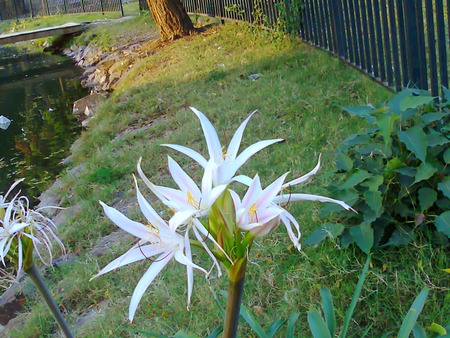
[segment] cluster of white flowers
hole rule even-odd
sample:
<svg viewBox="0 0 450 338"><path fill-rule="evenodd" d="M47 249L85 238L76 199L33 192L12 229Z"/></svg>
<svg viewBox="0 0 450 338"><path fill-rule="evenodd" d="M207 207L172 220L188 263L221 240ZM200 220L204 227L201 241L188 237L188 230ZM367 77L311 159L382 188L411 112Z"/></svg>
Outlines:
<svg viewBox="0 0 450 338"><path fill-rule="evenodd" d="M5 195L0 195L0 258L2 263L6 268L8 260L16 266L18 275L22 269L30 268L33 264L33 254L34 248L41 261L45 264L51 263L52 257L52 239L58 244L64 252L64 246L55 233L56 226L51 220L40 213L39 210L34 210L29 207L29 199L25 196L20 196L20 191L8 201L8 197L16 186L23 181L23 178L12 185ZM48 260L43 256L40 251L43 247L49 254Z"/></svg>
<svg viewBox="0 0 450 338"><path fill-rule="evenodd" d="M136 182L137 197L141 211L148 221L147 225L128 219L125 215L101 202L106 214L117 226L139 238L139 242L129 251L106 266L95 277L106 273L121 266L158 255L154 260L135 288L129 310L129 319L132 320L138 305L145 291L157 275L173 257L187 268L188 292L188 307L192 292L194 267L208 275L210 273L192 262L190 231L194 232L196 243L200 243L212 259L220 276L220 268L218 260L231 265L235 262L233 243L243 243L248 246L254 239L269 233L281 223L286 227L287 232L295 247L300 250L300 228L298 222L283 206L289 202L305 200L336 203L348 210L350 206L340 201L321 196L286 192L287 188L307 182L320 168L320 158L315 168L306 175L285 183L286 173L263 189L258 174L254 178L236 174L245 162L256 153L268 146L284 140L278 139L260 141L250 146L238 154L244 130L254 112L238 128L225 151L221 144L216 131L206 116L195 108L191 108L200 121L205 137L210 159L185 146L169 144L162 145L185 154L197 162L204 170L200 187L172 158L168 157L168 165L171 176L179 189L154 185L143 173L139 160L137 168L140 177L147 186L174 214L168 221L162 219L142 195ZM230 216L214 214L210 211L224 193L229 193L234 212L231 223L223 220ZM232 182L248 187L242 199L231 187ZM224 224L228 229L211 229L213 223ZM214 217L223 219L210 221Z"/></svg>

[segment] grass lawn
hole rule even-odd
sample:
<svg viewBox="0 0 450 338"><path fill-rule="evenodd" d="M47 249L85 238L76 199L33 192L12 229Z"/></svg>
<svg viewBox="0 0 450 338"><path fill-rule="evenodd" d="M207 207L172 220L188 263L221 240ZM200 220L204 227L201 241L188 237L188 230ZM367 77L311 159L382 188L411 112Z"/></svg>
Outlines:
<svg viewBox="0 0 450 338"><path fill-rule="evenodd" d="M101 309L92 321L72 327L80 337L121 337L140 336L127 330L140 330L169 335L181 330L204 337L221 324L221 316L212 296L227 288L226 277L206 281L201 273L196 273L191 308L186 310L186 285L185 267L171 262L150 286L140 304L133 323L127 321L129 301L135 286L151 262L138 263L89 281L104 266L130 248L134 240L126 236L99 258L91 253L99 241L118 229L104 214L98 202L100 200L121 210L137 221L144 220L137 205L133 179L138 158L143 157L143 170L152 182L164 186L173 186L167 167L168 153L199 182L200 170L192 161L159 144L172 143L185 145L206 155L205 143L198 119L187 107L193 106L205 113L218 130L223 145L228 142L239 125L251 111L259 110L250 121L243 138L243 148L261 139L284 138L286 142L274 145L258 153L241 169L251 176L258 172L264 186L289 170L294 178L313 169L321 152L323 160L322 169L310 184L302 188L300 192L324 194L334 165L333 152L348 135L362 130L364 123L348 116L340 107L383 102L393 94L362 74L324 52L295 40L271 36L270 32L243 24L228 22L222 26L213 27L198 35L163 44L149 43L143 46L149 56L137 64L109 99L84 133L68 169L81 164L86 165L79 175L71 175L68 171L62 175L65 207L75 206L73 215L58 231L69 252L77 256L75 261L47 274L46 278L70 325L88 311ZM338 323L342 323L366 256L355 248L342 250L333 240L298 252L294 249L283 227L260 240L250 253L243 303L263 326L267 326L276 319L287 318L294 310L301 313L295 332L301 337L311 337L306 318L307 310L320 304L320 288L325 285L331 290L337 310ZM444 324L450 311L449 275L440 270L450 267L448 249L425 242L418 242L410 246L375 252L348 335L357 338L371 325L370 337L378 337L388 331L397 331L414 298L424 286L430 287L430 296L418 321L426 328L433 322ZM48 311L37 297L27 301L27 318L24 325L12 337L50 336L57 329ZM293 203L288 207L300 224L304 237L313 232L321 221L318 217L320 205L313 203ZM137 31L154 24L146 16L115 26L114 31L134 22ZM248 325L241 322L240 337L257 337ZM148 199L161 207L140 181L142 190ZM199 262L207 258L202 251L194 251L194 259ZM105 39L114 39L107 26L103 26ZM255 82L248 76L252 74L262 74ZM280 337L286 330L286 325L280 329Z"/></svg>

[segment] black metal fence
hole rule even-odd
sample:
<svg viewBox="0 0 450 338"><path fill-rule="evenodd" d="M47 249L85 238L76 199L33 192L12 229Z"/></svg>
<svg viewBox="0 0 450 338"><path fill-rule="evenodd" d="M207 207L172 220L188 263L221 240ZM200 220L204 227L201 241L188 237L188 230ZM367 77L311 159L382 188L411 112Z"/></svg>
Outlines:
<svg viewBox="0 0 450 338"><path fill-rule="evenodd" d="M448 88L449 78L448 72L450 53L450 0L181 0L188 12L244 21L261 23L274 27L282 27L291 33L295 33L303 40L326 50L371 76L380 82L396 90L400 90L408 85L431 91L432 95L439 95L442 85ZM141 8L146 8L146 1L142 0Z"/></svg>
<svg viewBox="0 0 450 338"><path fill-rule="evenodd" d="M19 19L47 15L76 13L95 12L112 12L119 11L123 14L122 0L0 0L0 21L4 20Z"/></svg>

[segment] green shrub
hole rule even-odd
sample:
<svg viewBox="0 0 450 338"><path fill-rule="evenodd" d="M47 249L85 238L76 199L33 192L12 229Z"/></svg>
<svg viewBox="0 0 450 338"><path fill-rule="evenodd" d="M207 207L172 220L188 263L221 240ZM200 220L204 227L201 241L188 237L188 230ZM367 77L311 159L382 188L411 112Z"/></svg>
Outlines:
<svg viewBox="0 0 450 338"><path fill-rule="evenodd" d="M444 88L445 96L441 99L432 97L427 91L407 89L396 95L386 104L377 108L369 105L348 108L344 108L350 115L366 119L371 128L362 133L352 135L345 140L337 153L336 162L337 170L334 174L330 189L333 197L343 200L354 207L358 213L343 212L326 205L322 210L322 217L336 210L340 224L326 223L314 232L307 240L307 245L319 242L325 238L339 236L341 245L347 246L355 242L364 252L369 252L372 247L393 246L406 244L416 241L418 236L430 236L436 243L448 245L450 236L450 170L449 125L450 91Z"/></svg>

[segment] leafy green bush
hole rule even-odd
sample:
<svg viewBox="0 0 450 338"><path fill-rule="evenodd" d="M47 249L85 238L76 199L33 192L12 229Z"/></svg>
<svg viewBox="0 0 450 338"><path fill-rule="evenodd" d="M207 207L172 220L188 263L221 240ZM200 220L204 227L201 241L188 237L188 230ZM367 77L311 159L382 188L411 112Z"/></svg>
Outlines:
<svg viewBox="0 0 450 338"><path fill-rule="evenodd" d="M448 123L450 119L450 91L446 89L443 99L434 98L427 91L407 89L396 95L386 104L377 108L369 105L348 108L344 108L350 115L366 119L370 126L365 132L352 135L345 140L337 153L336 162L337 167L330 190L333 197L343 200L354 207L359 213L342 212L331 206L325 206L322 210L322 217L335 210L340 220L339 224L325 223L307 239L306 244L313 244L321 241L327 237L339 237L342 247L355 243L364 251L368 253L373 247L408 244L416 240L419 234L430 236L435 242L448 245L450 236L450 151L449 145L450 129Z"/></svg>

